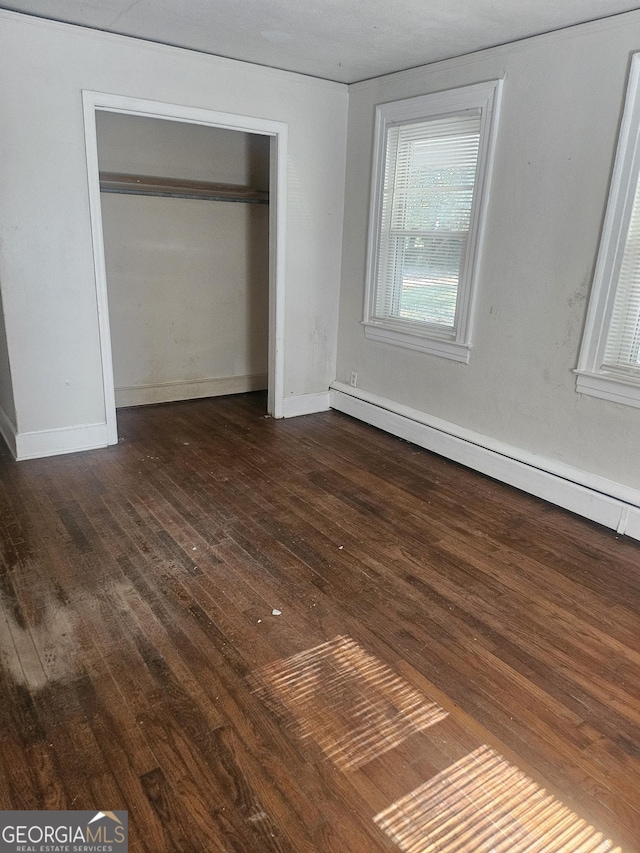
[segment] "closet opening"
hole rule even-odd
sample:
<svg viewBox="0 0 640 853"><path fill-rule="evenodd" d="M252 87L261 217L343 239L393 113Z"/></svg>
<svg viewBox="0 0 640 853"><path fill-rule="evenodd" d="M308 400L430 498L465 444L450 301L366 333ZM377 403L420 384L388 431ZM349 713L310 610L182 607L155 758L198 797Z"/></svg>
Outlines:
<svg viewBox="0 0 640 853"><path fill-rule="evenodd" d="M111 443L117 443L116 408L268 389L267 411L274 417L282 416L284 272L282 260L286 127L277 123L117 98L84 92L90 194L107 422Z"/></svg>

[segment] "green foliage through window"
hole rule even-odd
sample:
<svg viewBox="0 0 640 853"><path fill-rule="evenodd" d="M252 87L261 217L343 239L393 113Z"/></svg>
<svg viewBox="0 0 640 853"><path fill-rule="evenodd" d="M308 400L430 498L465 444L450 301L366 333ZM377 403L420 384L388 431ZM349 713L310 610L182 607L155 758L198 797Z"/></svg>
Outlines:
<svg viewBox="0 0 640 853"><path fill-rule="evenodd" d="M388 129L381 224L381 249L378 273L377 316L415 321L453 329L455 325L458 288L465 260L465 252L472 208L479 143L480 115L473 114L395 126Z"/></svg>

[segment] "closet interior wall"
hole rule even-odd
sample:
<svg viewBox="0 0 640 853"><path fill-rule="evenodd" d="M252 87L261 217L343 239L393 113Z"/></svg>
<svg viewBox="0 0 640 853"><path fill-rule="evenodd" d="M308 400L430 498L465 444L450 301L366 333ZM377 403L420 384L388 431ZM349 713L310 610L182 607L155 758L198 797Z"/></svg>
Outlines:
<svg viewBox="0 0 640 853"><path fill-rule="evenodd" d="M182 197L181 189L170 195L101 192L116 402L119 407L257 390L267 387L268 353L269 240L267 203ZM269 137L190 124L103 111L96 114L100 172L155 177L188 182L213 182L269 191Z"/></svg>

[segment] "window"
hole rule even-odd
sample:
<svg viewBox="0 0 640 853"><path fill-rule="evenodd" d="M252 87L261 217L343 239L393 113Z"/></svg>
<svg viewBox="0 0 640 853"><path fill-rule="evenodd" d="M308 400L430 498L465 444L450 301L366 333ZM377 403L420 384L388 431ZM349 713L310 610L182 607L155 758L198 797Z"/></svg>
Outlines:
<svg viewBox="0 0 640 853"><path fill-rule="evenodd" d="M640 407L640 108L640 54L635 54L632 59L627 95L607 208L583 341L577 371L577 391L594 396Z"/></svg>
<svg viewBox="0 0 640 853"><path fill-rule="evenodd" d="M489 172L501 81L492 82L382 105L377 107L366 298L364 322L365 337L465 362L469 360L473 299L480 244L482 214L486 206Z"/></svg>

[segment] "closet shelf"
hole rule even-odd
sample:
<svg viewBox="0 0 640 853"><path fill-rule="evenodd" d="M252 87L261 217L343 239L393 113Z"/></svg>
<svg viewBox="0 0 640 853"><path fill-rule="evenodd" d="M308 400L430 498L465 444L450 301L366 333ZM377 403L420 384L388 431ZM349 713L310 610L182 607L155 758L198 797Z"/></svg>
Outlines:
<svg viewBox="0 0 640 853"><path fill-rule="evenodd" d="M256 190L248 186L197 181L109 172L100 172L100 188L102 192L123 194L220 201L259 204L268 204L269 192Z"/></svg>

